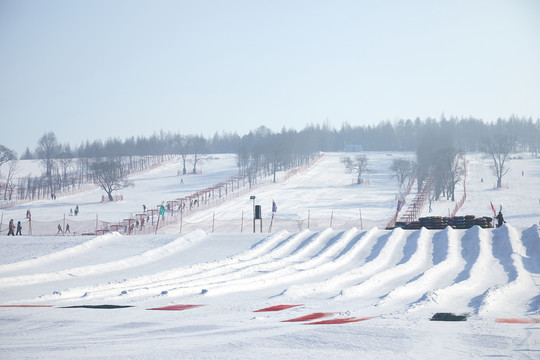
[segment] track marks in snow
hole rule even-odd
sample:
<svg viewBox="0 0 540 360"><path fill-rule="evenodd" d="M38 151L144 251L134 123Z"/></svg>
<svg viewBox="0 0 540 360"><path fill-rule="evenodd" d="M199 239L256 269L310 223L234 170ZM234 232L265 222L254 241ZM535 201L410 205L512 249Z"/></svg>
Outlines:
<svg viewBox="0 0 540 360"><path fill-rule="evenodd" d="M287 289L286 294L291 297L305 297L319 295L332 296L341 291L345 287L351 286L360 282L375 274L385 268L393 266L397 263L396 248L404 239L405 235L405 231L401 229L396 229L389 233L379 236L375 236L375 230L371 229L368 237L366 234L357 243L356 248L348 254L349 258L353 257L360 261L358 265L346 271L337 274L333 273L328 274L327 278L323 280L299 285L293 285Z"/></svg>
<svg viewBox="0 0 540 360"><path fill-rule="evenodd" d="M461 247L460 240L456 231L448 227L444 230L436 233L433 237L433 247L432 258L433 266L429 268L417 277L409 281L405 284L397 287L390 292L379 301L377 305L382 306L405 307L422 299L425 294L438 287L445 286L450 286L454 281L459 271L463 268L464 262L460 255Z"/></svg>
<svg viewBox="0 0 540 360"><path fill-rule="evenodd" d="M527 312L529 303L533 301L539 295L534 281L529 272L526 271L523 260L526 255L526 248L524 247L519 234L515 229L508 226L504 226L494 231L493 244L493 254L504 270L508 278L507 282L491 287L487 292L483 294L481 304L478 312L482 315L495 314L502 315L515 316Z"/></svg>
<svg viewBox="0 0 540 360"><path fill-rule="evenodd" d="M254 272L243 273L243 277L232 280L220 281L211 281L206 284L209 295L220 295L233 292L242 292L277 286L319 274L323 266L331 266L331 259L341 252L354 237L359 232L356 228L340 234L335 239L331 236L334 232L324 232L319 236L315 237L314 240L317 245L308 247L314 251L321 247L319 245L331 244L315 255L304 251L295 252L289 256L276 260L277 267L274 264L274 269L263 272L253 273ZM192 289L178 288L170 292L176 296ZM306 235L310 232L302 232ZM265 264L263 268L268 267Z"/></svg>
<svg viewBox="0 0 540 360"><path fill-rule="evenodd" d="M492 287L508 282L508 277L499 263L494 257L492 251L492 237L493 231L482 229L477 226L467 230L461 238L461 256L463 260L457 263L465 263L461 271L449 286L438 288L426 293L425 298L412 308L416 310L423 307L442 309L446 311L459 312L470 312L477 313L484 294Z"/></svg>
<svg viewBox="0 0 540 360"><path fill-rule="evenodd" d="M204 232L199 230L181 237L165 245L148 250L140 254L104 263L97 264L64 269L48 273L43 273L24 275L19 275L0 278L0 286L16 286L36 284L47 282L69 279L75 277L79 277L88 276L122 270L149 263L158 261L174 253L182 251L189 247L194 242L200 240L206 236ZM85 251L78 246L77 249L73 251L66 250L61 256L68 256L64 253L75 253ZM58 257L52 254L53 258Z"/></svg>
<svg viewBox="0 0 540 360"><path fill-rule="evenodd" d="M225 258L204 262L194 262L190 265L161 264L166 260L174 260L177 253L190 254L191 245L198 245L195 254L212 245L211 236L201 231L187 234L162 246L157 246L140 254L104 263L16 277L0 277L0 285L4 288L36 284L73 277L93 278L99 273L114 273L121 269L152 264L148 269L158 270L118 281L96 283L91 286L83 285L62 290L60 294L45 294L36 302L51 301L55 302L108 301L136 302L157 298L169 299L204 296L211 297L245 292L255 294L262 289L263 298L276 297L306 303L311 300L354 300L359 307L370 307L369 312L432 311L472 312L484 316L492 315L513 317L527 313L537 313L540 295L536 283L539 270L540 248L534 239L540 238L537 227L533 227L521 233L508 225L500 229L483 229L476 227L466 230L428 230L408 231L400 229L389 231L373 228L365 232L354 228L344 232L338 232L331 229L319 232L304 231L292 234L285 231L269 235L249 248ZM69 253L84 254L85 250L98 246L112 246L116 238L102 238L48 256L43 262L69 257ZM33 264L12 264L20 269L34 269Z"/></svg>
<svg viewBox="0 0 540 360"><path fill-rule="evenodd" d="M140 295L156 294L156 292L165 293L171 284L176 284L179 278L192 276L194 280L206 272L216 268L219 268L231 263L240 262L242 258L251 257L259 257L284 239L288 233L283 231L266 238L260 241L244 252L228 258L204 263L198 263L190 266L182 267L174 267L170 269L133 278L124 279L120 281L110 282L103 284L99 284L89 287L70 288L61 292L61 300L77 299L83 297L87 300L90 299L103 299L120 296L126 297ZM201 229L184 235L177 240L179 241L187 239L189 243L194 239L205 240L206 235ZM52 299L59 300L58 294L40 296L42 300ZM146 259L148 263L153 259ZM152 258L158 261L162 259L160 259ZM188 250L187 247L182 250Z"/></svg>
<svg viewBox="0 0 540 360"><path fill-rule="evenodd" d="M81 258L97 248L106 247L108 244L124 237L118 233L109 233L96 237L77 245L32 259L9 264L4 264L0 265L0 275L7 274L23 270L29 270L41 268L50 264L56 264L64 260L76 257Z"/></svg>
<svg viewBox="0 0 540 360"><path fill-rule="evenodd" d="M340 295L341 299L381 297L393 289L405 283L420 274L432 265L431 256L433 232L423 229L410 233L403 248L403 255L400 261L395 265L380 271L374 274L366 280L354 286L343 289Z"/></svg>

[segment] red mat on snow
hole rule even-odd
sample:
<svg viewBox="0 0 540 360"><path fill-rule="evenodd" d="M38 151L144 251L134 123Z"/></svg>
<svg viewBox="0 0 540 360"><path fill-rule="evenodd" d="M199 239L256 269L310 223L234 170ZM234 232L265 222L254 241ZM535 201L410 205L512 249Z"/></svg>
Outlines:
<svg viewBox="0 0 540 360"><path fill-rule="evenodd" d="M322 318L327 317L334 314L335 313L313 313L308 315L300 317L287 320L283 320L282 322L301 322L314 320Z"/></svg>
<svg viewBox="0 0 540 360"><path fill-rule="evenodd" d="M206 305L193 305L185 304L182 304L178 305L174 305L162 307L152 308L146 309L149 310L166 310L179 311L186 310L198 307L204 306Z"/></svg>
<svg viewBox="0 0 540 360"><path fill-rule="evenodd" d="M341 324L357 322L364 321L371 319L372 319L372 317L358 318L352 317L350 318L345 318L333 319L315 322L306 323L303 325L327 324Z"/></svg>
<svg viewBox="0 0 540 360"><path fill-rule="evenodd" d="M514 318L497 318L496 321L498 323L510 323L525 324L529 324L540 323L540 319Z"/></svg>
<svg viewBox="0 0 540 360"><path fill-rule="evenodd" d="M31 307L53 307L53 305L0 305L0 307L20 307L24 308Z"/></svg>
<svg viewBox="0 0 540 360"><path fill-rule="evenodd" d="M257 310L253 311L256 312L263 312L280 311L291 308L301 306L304 304L299 304L297 305L278 305L270 307Z"/></svg>

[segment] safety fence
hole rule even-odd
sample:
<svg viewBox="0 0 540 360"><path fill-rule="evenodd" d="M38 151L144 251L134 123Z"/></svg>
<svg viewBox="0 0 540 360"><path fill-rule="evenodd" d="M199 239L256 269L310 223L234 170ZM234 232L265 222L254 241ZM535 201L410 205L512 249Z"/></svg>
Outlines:
<svg viewBox="0 0 540 360"><path fill-rule="evenodd" d="M245 177L235 176L225 181L184 197L167 201L154 207L150 207L143 212L134 214L120 221L112 222L100 220L98 213L95 220L80 220L76 217L68 216L55 221L40 222L28 219L21 220L22 230L22 235L99 235L104 233L117 231L129 235L149 234L156 233L165 227L169 227L168 232L182 232L199 227L206 231L228 231L233 232L244 231L243 227L244 219L234 220L223 220L191 222L185 220L197 213L217 207L232 199L244 196L258 188L273 183L272 178L259 179L256 184L250 183ZM282 182L314 165L324 154L320 155L307 164L279 174L276 182ZM3 218L0 222L0 233L5 235L8 231L8 224ZM293 229L288 220L283 223L288 228ZM171 228L172 224L178 226L178 230ZM240 226L231 225L240 222ZM275 223L281 223L278 219ZM314 220L314 226L318 222ZM277 229L281 225L276 225Z"/></svg>
<svg viewBox="0 0 540 360"><path fill-rule="evenodd" d="M103 233L98 230L101 229L108 229L113 223L100 220L96 215L96 220L75 220L76 217L69 216L63 219L59 219L55 221L38 221L27 219L20 220L21 226L21 235L41 235L45 236L56 235L91 235ZM8 233L9 221L4 217L0 223L1 227L0 234L5 235ZM15 227L15 231L17 231L18 220L14 225Z"/></svg>
<svg viewBox="0 0 540 360"><path fill-rule="evenodd" d="M62 236L77 235L99 235L109 232L117 231L127 235L135 235L161 233L184 233L199 229L209 233L272 233L283 230L291 232L297 232L305 230L320 231L329 228L343 231L355 227L361 230L375 227L384 228L386 220L363 219L361 209L347 211L343 210L336 212L331 210L314 212L307 210L304 217L297 219L283 218L275 216L254 221L250 211L239 213L237 217L220 218L214 214L207 215L199 220L192 220L182 212L178 212L172 216L168 214L163 217L155 215L153 219L148 213L148 220L143 223L135 221L117 223L102 221L97 215L95 220L78 220L74 217L69 217L55 221L30 221L26 219L22 222L22 235ZM8 224L5 219L0 230L3 235L7 234Z"/></svg>
<svg viewBox="0 0 540 360"><path fill-rule="evenodd" d="M265 233L269 233L284 230L291 232L297 232L305 230L316 231L321 231L328 228L344 231L354 227L362 230L374 227L381 228L385 226L385 220L380 220L366 219L361 217L361 211L357 211L360 215L355 217L351 216L354 211L349 214L336 215L333 211L321 212L312 217L308 209L307 216L300 219L290 219L277 217L265 219L254 220L250 213L243 213L234 219L221 219L213 215L212 219L208 219L197 221L188 221L182 220L177 224L179 232L187 232L197 229L201 229L209 233L216 232Z"/></svg>

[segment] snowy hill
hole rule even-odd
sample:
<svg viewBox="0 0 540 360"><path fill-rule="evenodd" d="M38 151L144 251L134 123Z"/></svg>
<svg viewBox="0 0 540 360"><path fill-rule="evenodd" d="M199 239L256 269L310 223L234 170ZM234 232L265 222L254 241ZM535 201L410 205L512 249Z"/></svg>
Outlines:
<svg viewBox="0 0 540 360"><path fill-rule="evenodd" d="M494 190L488 166L478 154L469 156L467 200L459 214L491 215L490 203L503 206L508 224L498 229L483 229L477 226L466 230L384 230L384 226L395 213L397 186L389 169L393 157L379 153L368 153L374 168L365 186L354 185L338 160L344 154L327 154L314 166L286 180L252 189L258 203L263 205L264 232L252 234L250 224L242 231L211 231L210 225L215 218L237 229L241 212L251 215L252 201L247 194L188 217L181 235L177 223L161 229L157 235L125 236L115 232L96 237L66 236L34 236L2 237L0 268L1 357L8 358L254 358L358 359L439 358L445 359L497 357L535 358L540 351L540 204L540 160L525 157L511 161L507 188ZM98 192L31 204L4 211L4 218L19 214L28 206L53 222L60 218L67 207L84 202L82 217L113 216L150 201L157 203L183 191L176 176L177 164L170 164L134 179L136 185L123 203L100 204L97 200ZM218 181L234 173L234 159L208 165L203 175L183 178L185 191ZM435 313L468 314L466 322L429 321ZM424 208L423 215L447 215L452 202L433 203L431 214ZM268 233L272 199L278 204L274 228Z"/></svg>

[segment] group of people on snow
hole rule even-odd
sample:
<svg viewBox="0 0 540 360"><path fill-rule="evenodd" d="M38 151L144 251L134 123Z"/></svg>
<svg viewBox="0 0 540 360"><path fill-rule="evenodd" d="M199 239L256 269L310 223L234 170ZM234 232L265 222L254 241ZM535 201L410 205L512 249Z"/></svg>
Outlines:
<svg viewBox="0 0 540 360"><path fill-rule="evenodd" d="M8 236L10 235L14 236L17 235L22 235L22 226L21 221L18 221L15 234L15 226L14 221L15 220L11 219L8 226Z"/></svg>
<svg viewBox="0 0 540 360"><path fill-rule="evenodd" d="M70 228L69 224L66 224L66 226L65 233L62 229L62 228L61 224L58 224L57 228L58 230L57 235L59 234L70 233Z"/></svg>
<svg viewBox="0 0 540 360"><path fill-rule="evenodd" d="M11 235L13 236L18 235L22 235L22 225L21 221L18 221L16 226L14 219L11 219L8 225L8 231L7 236ZM63 230L61 225L59 223L57 227L58 230L57 234L61 233L63 234L67 233L71 233L70 230L70 225L66 223L65 231ZM31 214L30 210L26 210L26 220L27 218L30 222L31 220ZM79 207L78 204L75 208L75 215L78 215L79 211ZM70 215L73 215L73 211L74 210L70 209Z"/></svg>
<svg viewBox="0 0 540 360"><path fill-rule="evenodd" d="M77 216L79 212L79 209L78 204L75 208L75 211L72 210L74 209L70 209L70 211L69 216L73 216L73 213L76 217Z"/></svg>

